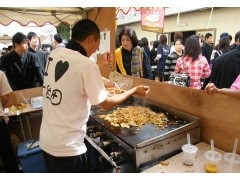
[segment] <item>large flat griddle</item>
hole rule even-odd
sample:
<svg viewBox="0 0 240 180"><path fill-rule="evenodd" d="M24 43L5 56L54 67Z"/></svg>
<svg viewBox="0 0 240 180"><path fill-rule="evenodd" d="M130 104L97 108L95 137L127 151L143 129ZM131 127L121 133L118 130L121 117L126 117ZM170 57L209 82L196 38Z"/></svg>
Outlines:
<svg viewBox="0 0 240 180"><path fill-rule="evenodd" d="M91 110L90 117L106 128L109 131L126 143L133 148L141 148L151 144L165 139L195 128L199 126L199 118L179 111L144 99L135 97L131 97L129 100L110 111L106 111L102 110L99 106L93 106ZM146 124L139 130L135 127L128 128L116 127L113 126L107 121L98 117L98 115L111 113L111 112L119 107L126 107L128 106L139 106L151 108L150 109L155 112L162 112L166 114L169 120L168 125L165 129L158 130L155 125L151 124Z"/></svg>

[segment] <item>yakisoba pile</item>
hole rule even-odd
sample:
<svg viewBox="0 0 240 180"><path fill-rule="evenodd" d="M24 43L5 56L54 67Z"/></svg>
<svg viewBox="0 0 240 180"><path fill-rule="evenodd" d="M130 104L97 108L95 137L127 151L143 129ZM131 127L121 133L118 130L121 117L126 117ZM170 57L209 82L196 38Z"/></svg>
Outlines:
<svg viewBox="0 0 240 180"><path fill-rule="evenodd" d="M107 121L109 121L112 126L119 127L126 127L124 128L137 127L139 130L143 125L148 124L155 124L158 130L159 129L163 129L168 126L167 125L168 120L167 116L163 113L156 113L154 112L149 108L138 106L126 106L128 107L119 108L115 110L111 113L104 115L99 115L99 118L101 118Z"/></svg>

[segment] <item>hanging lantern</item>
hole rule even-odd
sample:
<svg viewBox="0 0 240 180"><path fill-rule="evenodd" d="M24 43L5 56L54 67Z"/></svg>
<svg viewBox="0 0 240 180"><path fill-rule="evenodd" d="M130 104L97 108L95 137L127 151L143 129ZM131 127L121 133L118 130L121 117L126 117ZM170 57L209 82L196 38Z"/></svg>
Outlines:
<svg viewBox="0 0 240 180"><path fill-rule="evenodd" d="M141 26L143 31L148 31L152 32L163 33L164 23L165 9L163 8L157 8L143 7L145 8L141 8Z"/></svg>

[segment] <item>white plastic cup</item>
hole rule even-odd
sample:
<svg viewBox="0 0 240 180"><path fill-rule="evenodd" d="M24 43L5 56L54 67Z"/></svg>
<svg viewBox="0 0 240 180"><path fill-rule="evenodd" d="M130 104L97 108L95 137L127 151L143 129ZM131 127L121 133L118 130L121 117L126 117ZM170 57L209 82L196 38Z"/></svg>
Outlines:
<svg viewBox="0 0 240 180"><path fill-rule="evenodd" d="M198 148L194 145L188 144L186 144L182 146L183 154L183 163L190 166L194 164L195 159L197 151L198 151Z"/></svg>
<svg viewBox="0 0 240 180"><path fill-rule="evenodd" d="M224 167L225 173L240 173L240 155L232 153L225 153L223 157L224 157L225 162Z"/></svg>
<svg viewBox="0 0 240 180"><path fill-rule="evenodd" d="M220 162L222 158L222 155L219 153L215 151L208 151L204 153L204 155L207 160L206 165L205 163L205 168L206 172L211 173L216 173L218 171Z"/></svg>

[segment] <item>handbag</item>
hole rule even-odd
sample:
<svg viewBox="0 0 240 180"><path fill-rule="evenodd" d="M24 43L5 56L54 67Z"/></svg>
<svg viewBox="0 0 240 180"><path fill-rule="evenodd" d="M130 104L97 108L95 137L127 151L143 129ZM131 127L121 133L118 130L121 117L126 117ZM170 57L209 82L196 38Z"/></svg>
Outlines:
<svg viewBox="0 0 240 180"><path fill-rule="evenodd" d="M180 72L182 73L173 73L169 76L169 80L168 83L171 84L172 84L185 87L189 87L190 85L190 76L184 72ZM183 70L185 69L183 61L183 58L182 60Z"/></svg>
<svg viewBox="0 0 240 180"><path fill-rule="evenodd" d="M190 76L184 73L174 73L170 75L168 83L171 84L177 85L187 87L191 86L190 85Z"/></svg>

